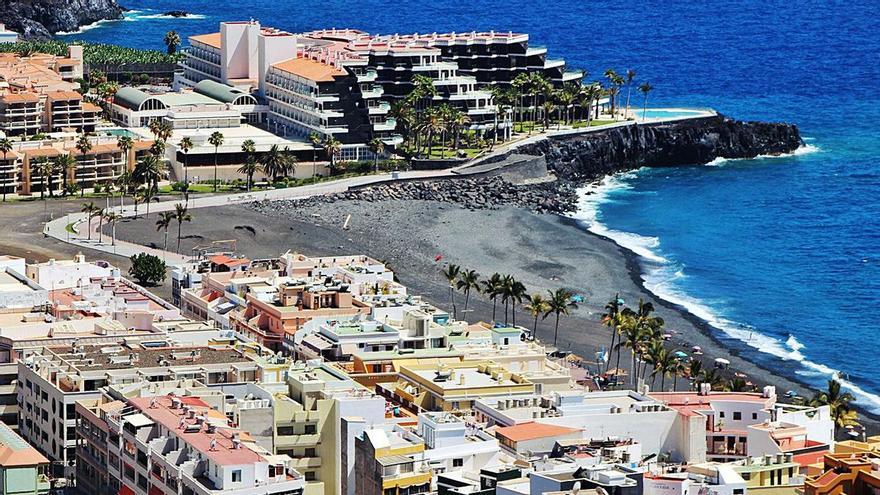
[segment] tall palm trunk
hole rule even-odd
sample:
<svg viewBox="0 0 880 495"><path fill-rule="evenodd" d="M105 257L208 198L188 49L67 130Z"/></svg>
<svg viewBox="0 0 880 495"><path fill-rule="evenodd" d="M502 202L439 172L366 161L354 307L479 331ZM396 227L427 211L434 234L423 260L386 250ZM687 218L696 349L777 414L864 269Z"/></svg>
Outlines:
<svg viewBox="0 0 880 495"><path fill-rule="evenodd" d="M532 336L533 340L536 337L538 325L538 319L540 314L536 313L534 317L534 322Z"/></svg>
<svg viewBox="0 0 880 495"><path fill-rule="evenodd" d="M449 288L450 292L450 296L451 304L453 311L453 318L457 320L457 313L454 295L454 289L452 285L451 284Z"/></svg>
<svg viewBox="0 0 880 495"><path fill-rule="evenodd" d="M611 353L613 352L616 334L617 334L616 326L612 325L611 329L612 331L612 336L611 343L606 354L605 372L607 373L611 360Z"/></svg>
<svg viewBox="0 0 880 495"><path fill-rule="evenodd" d="M555 318L554 341L554 346L557 346L558 337L558 333L559 319L560 313L556 311Z"/></svg>

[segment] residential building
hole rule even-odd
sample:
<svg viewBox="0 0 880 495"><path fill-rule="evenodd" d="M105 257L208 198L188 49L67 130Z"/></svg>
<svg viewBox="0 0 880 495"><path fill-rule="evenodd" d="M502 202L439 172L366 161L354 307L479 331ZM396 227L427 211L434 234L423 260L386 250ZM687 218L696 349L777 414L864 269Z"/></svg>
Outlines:
<svg viewBox="0 0 880 495"><path fill-rule="evenodd" d="M357 482L355 493L359 495L414 495L431 493L432 472L424 457L425 444L408 440L396 432L383 429L368 429L355 440L357 452L356 459L356 478Z"/></svg>
<svg viewBox="0 0 880 495"><path fill-rule="evenodd" d="M824 456L822 471L818 476L808 478L804 483L803 490L803 495L837 495L841 494L856 495L867 495L875 493L880 489L880 457L872 452L863 452L861 453L829 453Z"/></svg>
<svg viewBox="0 0 880 495"><path fill-rule="evenodd" d="M179 397L175 395L130 398L125 409L106 415L111 439L118 438L118 444L108 443L108 470L121 494L147 495L151 493L208 495L223 493L258 495L302 495L305 481L301 474L287 466L288 457L272 455L252 442L247 434L231 426L226 417L197 397Z"/></svg>
<svg viewBox="0 0 880 495"><path fill-rule="evenodd" d="M77 90L80 86L75 80L82 77L83 71L82 47L74 45L69 47L68 57L61 57L37 53L29 56L7 53L0 55L0 130L9 136L32 136L41 132L53 132L67 130L82 132L93 132L101 117L101 108L85 100Z"/></svg>
<svg viewBox="0 0 880 495"><path fill-rule="evenodd" d="M50 481L46 474L49 466L49 461L8 426L0 422L0 495L47 495L50 491Z"/></svg>
<svg viewBox="0 0 880 495"><path fill-rule="evenodd" d="M0 23L0 43L14 43L18 42L18 33L8 29L4 23Z"/></svg>

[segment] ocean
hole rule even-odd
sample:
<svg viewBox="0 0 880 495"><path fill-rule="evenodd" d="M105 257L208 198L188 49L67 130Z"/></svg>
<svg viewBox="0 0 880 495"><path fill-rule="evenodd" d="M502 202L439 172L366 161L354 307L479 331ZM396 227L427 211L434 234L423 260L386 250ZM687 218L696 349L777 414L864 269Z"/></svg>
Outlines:
<svg viewBox="0 0 880 495"><path fill-rule="evenodd" d="M123 4L131 10L123 21L101 23L65 37L161 49L163 33L172 28L184 36L216 30L219 21L253 19L287 30L352 27L374 32L415 32L487 30L528 31L534 44L548 46L551 57L559 56L598 79L606 68L636 69L638 81L649 81L655 87L648 106L708 107L737 118L788 121L799 125L808 145L793 156L714 162L710 166L644 170L609 178L583 197L577 216L586 228L609 237L640 254L646 286L659 296L681 305L714 325L719 338L769 369L823 389L825 380L838 375L864 408L880 413L880 377L873 369L877 351L880 281L880 63L880 22L874 2L784 1L621 2L565 0L542 4L520 0L427 2L311 0L270 2L247 0L221 5L203 0L132 0ZM169 19L160 14L181 8L195 14L189 19ZM633 94L633 105L641 105L640 96Z"/></svg>

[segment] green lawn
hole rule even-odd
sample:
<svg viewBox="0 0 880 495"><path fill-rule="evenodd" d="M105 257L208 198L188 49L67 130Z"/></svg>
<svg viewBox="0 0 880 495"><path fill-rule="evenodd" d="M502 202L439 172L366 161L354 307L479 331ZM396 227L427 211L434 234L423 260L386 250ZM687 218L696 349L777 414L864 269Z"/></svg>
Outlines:
<svg viewBox="0 0 880 495"><path fill-rule="evenodd" d="M457 152L449 148L434 147L431 151L429 159L448 159L458 157ZM484 150L484 148L471 148L459 147L458 152L464 152L468 158L472 158L476 156Z"/></svg>
<svg viewBox="0 0 880 495"><path fill-rule="evenodd" d="M65 230L70 233L75 234L77 234L76 230L74 228L75 223L70 223L66 225Z"/></svg>

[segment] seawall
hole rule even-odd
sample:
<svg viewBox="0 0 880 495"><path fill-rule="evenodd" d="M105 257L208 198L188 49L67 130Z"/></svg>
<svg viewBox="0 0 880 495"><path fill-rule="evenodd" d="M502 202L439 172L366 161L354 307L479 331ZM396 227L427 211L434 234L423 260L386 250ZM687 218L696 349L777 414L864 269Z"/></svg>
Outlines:
<svg viewBox="0 0 880 495"><path fill-rule="evenodd" d="M798 128L794 124L738 121L721 115L657 123L617 126L610 129L555 135L518 147L510 153L544 156L548 166L559 178L574 181L592 180L612 173L644 167L664 167L706 164L717 158L753 158L760 155L775 155L793 152L803 144ZM507 155L501 155L487 161L503 160Z"/></svg>

